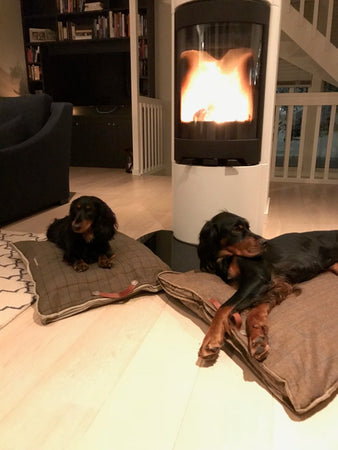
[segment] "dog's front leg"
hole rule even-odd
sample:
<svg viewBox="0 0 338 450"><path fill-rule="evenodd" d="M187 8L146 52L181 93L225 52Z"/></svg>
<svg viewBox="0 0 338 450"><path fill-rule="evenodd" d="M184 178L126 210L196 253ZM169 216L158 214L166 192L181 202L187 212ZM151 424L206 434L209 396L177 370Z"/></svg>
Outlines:
<svg viewBox="0 0 338 450"><path fill-rule="evenodd" d="M230 320L233 310L233 306L223 306L218 309L213 319L205 337L198 353L199 357L210 362L214 362L217 360L219 352L224 342L224 338L226 334L231 335L231 329Z"/></svg>
<svg viewBox="0 0 338 450"><path fill-rule="evenodd" d="M273 305L269 303L261 303L253 308L249 313L247 317L246 324L246 328L248 339L248 345L251 356L255 358L256 360L261 362L267 357L269 352L268 333L268 316L271 309Z"/></svg>
<svg viewBox="0 0 338 450"><path fill-rule="evenodd" d="M89 265L81 258L77 258L73 256L72 255L72 249L64 252L64 261L65 261L72 266L75 271L79 272L83 272L89 269Z"/></svg>
<svg viewBox="0 0 338 450"><path fill-rule="evenodd" d="M99 244L98 251L99 255L98 258L98 266L102 268L110 269L113 265L113 258L116 256L113 251L109 243L104 243L106 242Z"/></svg>

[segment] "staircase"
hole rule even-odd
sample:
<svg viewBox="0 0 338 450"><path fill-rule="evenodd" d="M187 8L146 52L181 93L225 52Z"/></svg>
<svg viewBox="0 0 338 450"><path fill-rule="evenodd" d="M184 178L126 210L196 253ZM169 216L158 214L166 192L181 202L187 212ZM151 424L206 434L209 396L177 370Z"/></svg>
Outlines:
<svg viewBox="0 0 338 450"><path fill-rule="evenodd" d="M338 86L338 51L337 47L338 37L338 0L282 0L281 29L282 29L280 47L280 58L328 83Z"/></svg>
<svg viewBox="0 0 338 450"><path fill-rule="evenodd" d="M271 165L271 181L306 183L338 183L338 133L337 120L338 92L320 92L323 80L338 88L338 0L282 0L279 77L287 85L288 76L292 84L301 85L296 76L311 87L308 92L294 93L292 87L288 93L276 95L276 103Z"/></svg>

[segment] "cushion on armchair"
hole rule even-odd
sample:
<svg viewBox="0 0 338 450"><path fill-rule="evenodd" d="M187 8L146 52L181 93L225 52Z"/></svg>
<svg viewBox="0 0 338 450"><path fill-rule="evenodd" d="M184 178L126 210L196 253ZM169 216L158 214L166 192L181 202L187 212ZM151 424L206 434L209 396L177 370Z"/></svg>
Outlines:
<svg viewBox="0 0 338 450"><path fill-rule="evenodd" d="M36 134L44 125L47 121L50 115L52 99L48 94L37 94L35 95L27 95L19 97L4 97L0 98L0 148L5 148L9 146L17 144Z"/></svg>

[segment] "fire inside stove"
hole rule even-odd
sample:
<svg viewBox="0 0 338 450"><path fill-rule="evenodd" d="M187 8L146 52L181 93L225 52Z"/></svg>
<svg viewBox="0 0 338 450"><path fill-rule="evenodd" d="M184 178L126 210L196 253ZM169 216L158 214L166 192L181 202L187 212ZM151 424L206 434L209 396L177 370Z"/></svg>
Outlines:
<svg viewBox="0 0 338 450"><path fill-rule="evenodd" d="M180 164L203 165L251 165L260 163L261 143L269 14L269 4L263 0L196 0L180 5L175 12L175 161Z"/></svg>
<svg viewBox="0 0 338 450"><path fill-rule="evenodd" d="M212 121L218 123L239 121L237 122L253 121L253 92L248 69L253 60L253 50L245 48L229 50L220 60L215 58L205 51L190 50L182 52L181 57L187 60L189 68L187 75L182 82L181 91L181 122Z"/></svg>

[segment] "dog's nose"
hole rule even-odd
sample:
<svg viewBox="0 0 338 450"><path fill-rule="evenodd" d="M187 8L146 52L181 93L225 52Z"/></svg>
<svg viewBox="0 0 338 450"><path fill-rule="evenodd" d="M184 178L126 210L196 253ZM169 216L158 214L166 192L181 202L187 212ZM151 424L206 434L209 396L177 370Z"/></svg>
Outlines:
<svg viewBox="0 0 338 450"><path fill-rule="evenodd" d="M81 223L79 223L73 222L72 224L72 228L74 232L75 232L79 231L81 227Z"/></svg>
<svg viewBox="0 0 338 450"><path fill-rule="evenodd" d="M263 248L265 248L267 244L267 240L263 238L260 238L259 241L259 245Z"/></svg>

